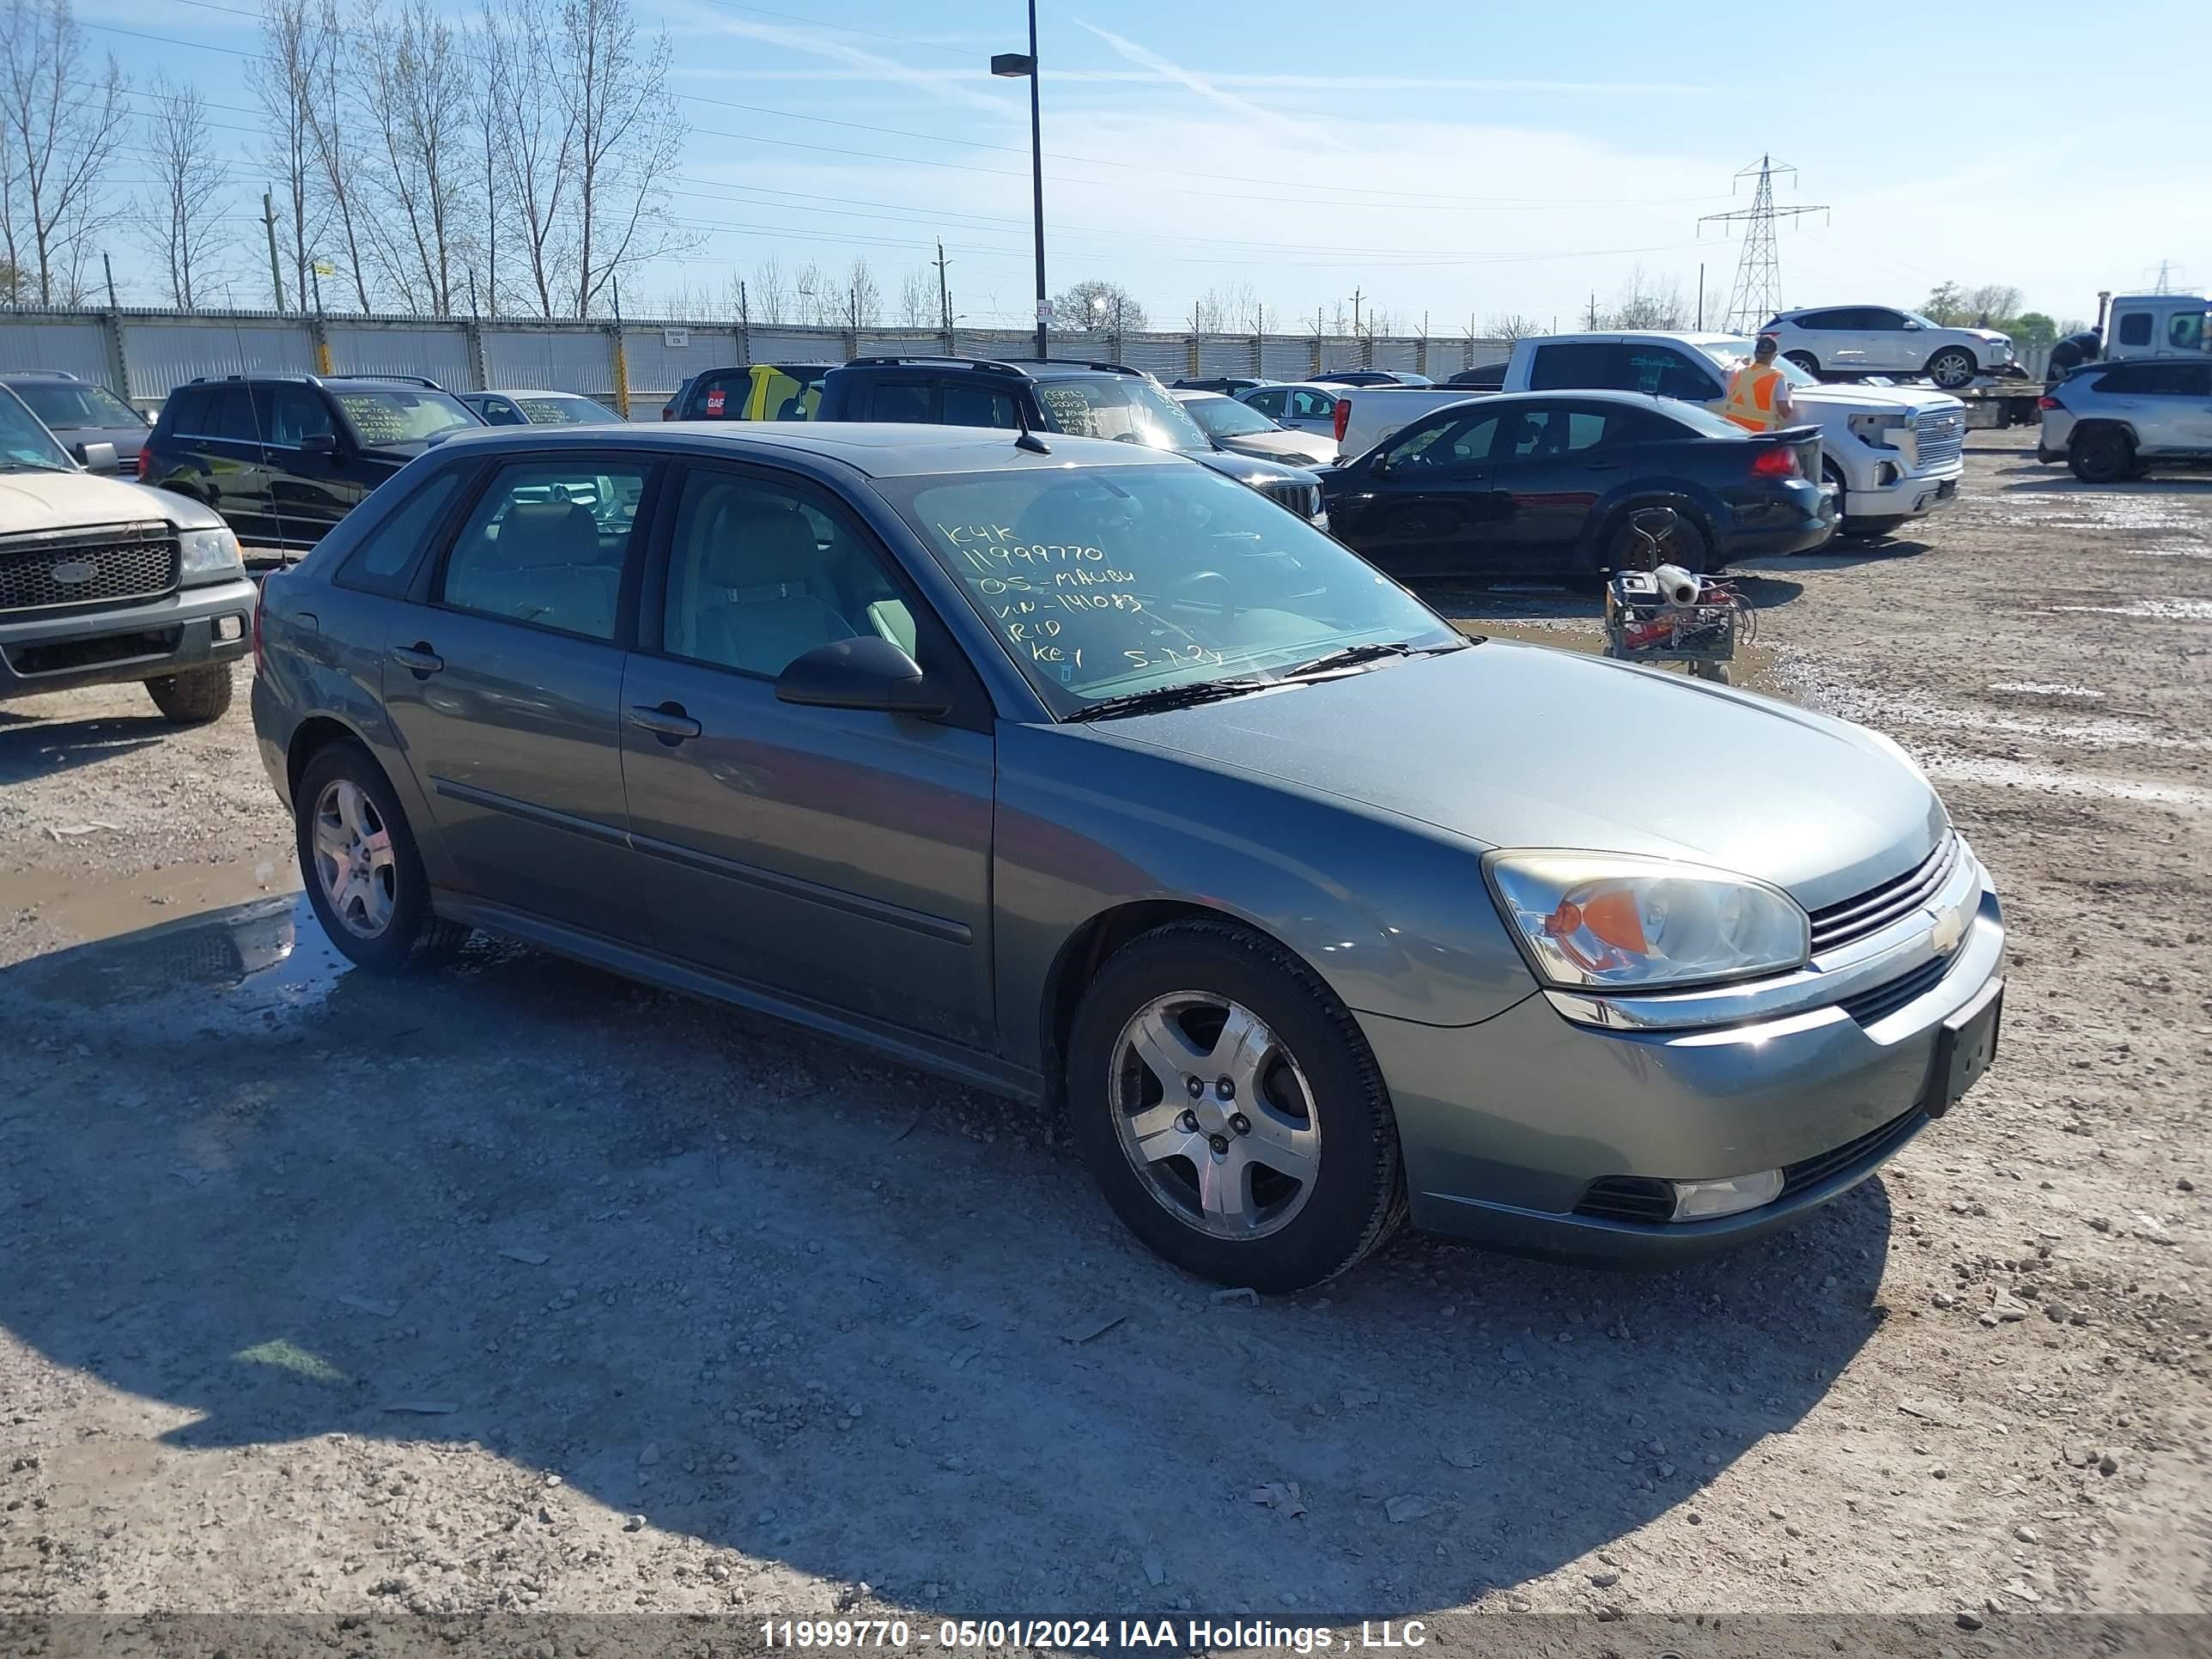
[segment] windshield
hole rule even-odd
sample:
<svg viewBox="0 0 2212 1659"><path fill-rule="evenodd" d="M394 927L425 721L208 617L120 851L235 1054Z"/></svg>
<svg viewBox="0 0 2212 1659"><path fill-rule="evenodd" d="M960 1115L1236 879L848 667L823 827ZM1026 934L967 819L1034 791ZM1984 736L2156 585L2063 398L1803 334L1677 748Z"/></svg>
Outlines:
<svg viewBox="0 0 2212 1659"><path fill-rule="evenodd" d="M1149 378L1101 374L1097 377L1042 380L1036 387L1040 403L1050 428L1063 434L1139 443L1149 447L1187 453L1212 453L1211 442L1182 405Z"/></svg>
<svg viewBox="0 0 2212 1659"><path fill-rule="evenodd" d="M613 410L580 396L559 394L514 394L514 400L532 424L586 424L619 423L622 417Z"/></svg>
<svg viewBox="0 0 2212 1659"><path fill-rule="evenodd" d="M1266 677L1351 645L1396 641L1426 649L1459 642L1449 624L1344 547L1253 490L1198 466L1155 465L1042 469L878 481L876 487L911 526L1057 716L1064 719L1091 703L1130 693L1229 678Z"/></svg>
<svg viewBox="0 0 2212 1659"><path fill-rule="evenodd" d="M1206 397L1189 400L1181 405L1206 433L1218 439L1280 431L1277 423L1247 404L1229 398Z"/></svg>
<svg viewBox="0 0 2212 1659"><path fill-rule="evenodd" d="M74 462L50 433L21 401L4 387L0 387L0 468L30 468L67 471L76 471Z"/></svg>
<svg viewBox="0 0 2212 1659"><path fill-rule="evenodd" d="M371 446L423 441L459 428L474 428L483 423L458 400L444 392L402 388L367 390L349 388L333 392L341 408L362 443Z"/></svg>
<svg viewBox="0 0 2212 1659"><path fill-rule="evenodd" d="M137 413L103 387L79 382L55 381L22 384L12 388L48 428L55 431L140 427L144 424Z"/></svg>
<svg viewBox="0 0 2212 1659"><path fill-rule="evenodd" d="M1698 341L1695 347L1725 370L1732 370L1753 357L1753 342L1747 338ZM1773 364L1792 387L1811 387L1821 384L1788 358L1778 356Z"/></svg>

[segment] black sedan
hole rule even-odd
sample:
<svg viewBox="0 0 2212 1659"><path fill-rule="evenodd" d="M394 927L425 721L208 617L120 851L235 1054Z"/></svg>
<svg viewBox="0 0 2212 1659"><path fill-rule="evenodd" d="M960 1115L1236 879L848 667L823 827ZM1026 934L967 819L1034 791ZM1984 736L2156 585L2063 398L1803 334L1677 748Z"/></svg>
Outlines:
<svg viewBox="0 0 2212 1659"><path fill-rule="evenodd" d="M1596 391L1471 398L1421 416L1366 453L1321 476L1332 533L1385 569L1403 575L1522 576L1579 583L1640 563L1641 542L1627 527L1633 509L1661 504L1675 508L1680 522L1663 556L1689 570L1716 574L1735 558L1809 550L1830 538L1836 521L1832 489L1820 483L1820 434L1811 426L1755 435L1693 404L1640 394Z"/></svg>

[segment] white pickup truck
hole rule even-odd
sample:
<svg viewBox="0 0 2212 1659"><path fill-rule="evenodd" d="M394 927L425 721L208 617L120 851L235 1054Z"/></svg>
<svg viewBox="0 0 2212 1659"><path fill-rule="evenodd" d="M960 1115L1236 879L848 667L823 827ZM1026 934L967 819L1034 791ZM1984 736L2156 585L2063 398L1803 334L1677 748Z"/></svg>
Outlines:
<svg viewBox="0 0 2212 1659"><path fill-rule="evenodd" d="M1960 399L1939 392L1905 387L1821 384L1788 362L1778 365L1789 378L1797 420L1821 428L1824 473L1838 488L1841 528L1847 535L1881 535L1953 501L1964 470L1965 408ZM1717 334L1634 332L1532 337L1516 342L1504 377L1502 393L1594 389L1632 391L1697 402L1717 411L1725 400L1728 374L1753 349L1748 338ZM1474 394L1453 387L1375 386L1351 388L1337 404L1335 436L1346 460L1364 453L1404 425L1434 409Z"/></svg>

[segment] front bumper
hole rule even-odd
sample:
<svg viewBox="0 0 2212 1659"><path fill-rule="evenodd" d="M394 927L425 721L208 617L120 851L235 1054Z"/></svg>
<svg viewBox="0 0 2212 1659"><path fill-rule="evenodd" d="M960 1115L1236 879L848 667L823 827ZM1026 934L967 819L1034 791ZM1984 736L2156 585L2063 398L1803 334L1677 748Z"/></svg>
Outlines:
<svg viewBox="0 0 2212 1659"><path fill-rule="evenodd" d="M0 623L0 701L92 685L135 683L238 659L247 654L258 589L252 579L242 577L185 587L161 600L71 615L46 615ZM236 627L234 638L217 639L218 623Z"/></svg>
<svg viewBox="0 0 2212 1659"><path fill-rule="evenodd" d="M1979 999L2001 975L2005 936L1996 895L1984 884L1972 921L1940 976L1909 1000L1862 1021L1837 1003L1751 1022L1688 1030L1603 1030L1569 1021L1540 993L1478 1026L1449 1029L1359 1015L1393 1093L1415 1224L1531 1254L1606 1265L1666 1264L1723 1249L1786 1224L1866 1179L1947 1104L1934 1072L1944 1022ZM1688 1223L1626 1221L1574 1213L1595 1182L1621 1176L1673 1180L1716 1179L1777 1169L1799 1172L1774 1201L1735 1215Z"/></svg>
<svg viewBox="0 0 2212 1659"><path fill-rule="evenodd" d="M1847 498L1849 514L1856 517L1918 517L1949 506L1955 501L1964 471L1963 460L1922 473L1903 472L1892 483L1851 487Z"/></svg>

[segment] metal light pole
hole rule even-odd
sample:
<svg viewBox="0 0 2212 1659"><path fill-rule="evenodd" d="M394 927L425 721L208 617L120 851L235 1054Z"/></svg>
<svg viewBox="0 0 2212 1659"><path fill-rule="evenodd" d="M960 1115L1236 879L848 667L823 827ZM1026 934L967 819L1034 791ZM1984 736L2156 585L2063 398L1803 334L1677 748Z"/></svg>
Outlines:
<svg viewBox="0 0 2212 1659"><path fill-rule="evenodd" d="M1040 100L1038 81L1036 0L1028 0L1029 50L1027 54L995 53L990 62L994 76L1030 79L1033 171L1033 212L1036 316L1036 355L1041 360L1048 356L1051 309L1046 284L1042 195Z"/></svg>

